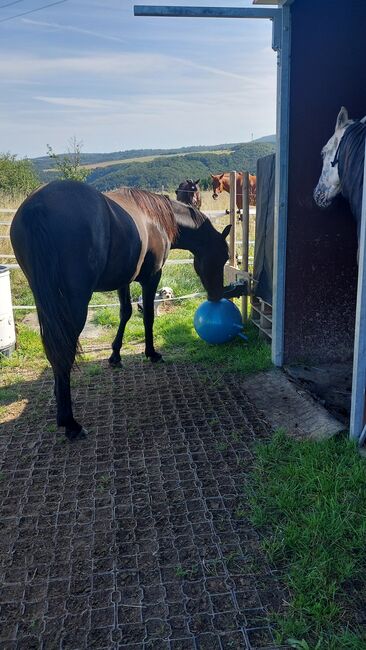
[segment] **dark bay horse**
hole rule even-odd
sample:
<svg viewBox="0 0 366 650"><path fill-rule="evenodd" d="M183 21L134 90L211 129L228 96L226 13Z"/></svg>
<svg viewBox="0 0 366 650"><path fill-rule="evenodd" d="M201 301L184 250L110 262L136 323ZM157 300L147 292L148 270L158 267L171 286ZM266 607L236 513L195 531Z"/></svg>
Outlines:
<svg viewBox="0 0 366 650"><path fill-rule="evenodd" d="M230 193L230 173L227 172L215 175L211 174L212 180L213 193L212 198L217 199L219 194L224 191ZM242 209L242 198L243 176L241 172L236 173L236 203L238 210ZM249 174L249 201L250 205L256 205L256 176Z"/></svg>
<svg viewBox="0 0 366 650"><path fill-rule="evenodd" d="M194 267L211 300L219 300L223 294L223 269L228 257L228 247L226 241L230 228L226 227L222 234L215 229L205 215L191 206L142 190L125 188L106 194L102 194L86 184L75 181L55 181L38 189L23 202L13 219L10 236L16 257L27 278L35 298L44 348L54 372L57 409L57 425L65 427L65 435L70 439L85 437L86 432L73 416L70 387L70 372L78 347L78 339L86 321L88 304L94 291L118 290L120 302L120 324L112 346L112 354L109 360L114 367L120 365L122 341L126 324L132 313L129 284L135 280L141 283L144 305L145 355L155 363L163 357L155 350L153 340L154 300L163 267L171 248L183 248L194 254Z"/></svg>
<svg viewBox="0 0 366 650"><path fill-rule="evenodd" d="M175 191L177 200L186 204L190 204L200 209L201 207L201 196L199 186L198 186L200 179L195 181L188 179L179 184L178 188Z"/></svg>
<svg viewBox="0 0 366 650"><path fill-rule="evenodd" d="M322 172L314 192L314 200L319 207L328 207L340 192L348 201L357 224L358 237L360 233L362 201L366 127L366 116L360 120L353 120L349 119L347 108L342 107L337 117L334 133L322 150L323 165Z"/></svg>

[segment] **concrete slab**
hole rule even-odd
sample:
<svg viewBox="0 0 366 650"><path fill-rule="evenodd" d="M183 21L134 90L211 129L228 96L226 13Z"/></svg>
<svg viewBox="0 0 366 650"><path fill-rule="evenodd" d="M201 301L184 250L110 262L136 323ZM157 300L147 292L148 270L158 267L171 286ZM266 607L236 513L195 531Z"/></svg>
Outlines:
<svg viewBox="0 0 366 650"><path fill-rule="evenodd" d="M243 378L243 386L248 396L258 410L262 412L264 420L274 429L284 429L291 435L319 440L328 438L345 429L345 425L335 418L306 391L299 388L280 370L276 369Z"/></svg>

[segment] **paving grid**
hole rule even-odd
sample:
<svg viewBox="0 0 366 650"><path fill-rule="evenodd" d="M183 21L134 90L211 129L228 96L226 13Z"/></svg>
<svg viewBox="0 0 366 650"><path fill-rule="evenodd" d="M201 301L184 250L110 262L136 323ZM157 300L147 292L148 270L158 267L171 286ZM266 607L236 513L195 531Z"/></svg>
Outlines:
<svg viewBox="0 0 366 650"><path fill-rule="evenodd" d="M123 370L111 370L105 361L83 365L73 378L74 413L91 432L87 440L69 445L60 435L50 431L54 416L51 373L47 370L41 378L17 386L25 405L23 413L3 426L0 441L1 478L0 483L0 647L4 650L29 648L164 650L218 649L277 650L267 612L280 609L285 596L277 578L260 554L257 535L248 521L244 487L252 459L251 443L269 432L241 388L239 374L218 375L217 369L179 363L151 365L136 357L126 357Z"/></svg>

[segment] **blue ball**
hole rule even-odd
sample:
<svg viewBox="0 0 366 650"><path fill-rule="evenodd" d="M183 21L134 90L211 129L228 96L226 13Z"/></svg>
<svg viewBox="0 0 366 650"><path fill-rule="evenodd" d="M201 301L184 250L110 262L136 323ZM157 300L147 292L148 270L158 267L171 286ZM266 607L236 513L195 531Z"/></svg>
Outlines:
<svg viewBox="0 0 366 650"><path fill-rule="evenodd" d="M197 333L204 341L213 344L219 344L228 342L238 335L246 338L242 333L243 328L241 312L234 303L224 298L216 302L206 300L197 309L194 316L194 326Z"/></svg>

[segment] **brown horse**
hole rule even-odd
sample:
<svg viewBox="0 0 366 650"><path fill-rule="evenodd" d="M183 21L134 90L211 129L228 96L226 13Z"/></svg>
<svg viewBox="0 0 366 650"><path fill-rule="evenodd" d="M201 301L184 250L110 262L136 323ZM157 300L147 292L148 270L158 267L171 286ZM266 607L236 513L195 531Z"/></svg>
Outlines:
<svg viewBox="0 0 366 650"><path fill-rule="evenodd" d="M213 193L212 198L217 199L219 194L224 191L230 193L230 173L227 172L215 175L211 174L212 179ZM236 176L236 203L238 210L242 209L242 197L243 175L240 171ZM249 174L249 201L250 205L256 205L256 176Z"/></svg>
<svg viewBox="0 0 366 650"><path fill-rule="evenodd" d="M220 300L224 294L223 269L228 257L226 238L230 230L228 225L221 234L214 228L207 217L194 207L142 190L125 188L104 195L85 183L68 180L51 182L37 190L24 201L13 219L10 235L16 257L27 278L35 298L44 348L54 371L58 426L65 426L65 434L70 439L84 437L86 433L81 425L73 417L70 386L70 372L78 347L78 338L85 324L89 302L94 291L118 290L120 302L120 324L112 346L111 365L119 366L121 362L120 354L125 327L132 313L129 284L136 279L142 287L145 334L145 355L154 362L161 360L161 354L155 350L153 337L154 301L163 266L172 247L192 251L194 258L194 267L211 300Z"/></svg>
<svg viewBox="0 0 366 650"><path fill-rule="evenodd" d="M190 204L199 209L201 208L201 196L199 187L199 183L200 179L195 181L188 179L179 184L178 188L175 191L177 200L186 204Z"/></svg>

